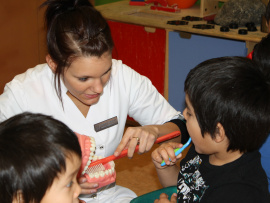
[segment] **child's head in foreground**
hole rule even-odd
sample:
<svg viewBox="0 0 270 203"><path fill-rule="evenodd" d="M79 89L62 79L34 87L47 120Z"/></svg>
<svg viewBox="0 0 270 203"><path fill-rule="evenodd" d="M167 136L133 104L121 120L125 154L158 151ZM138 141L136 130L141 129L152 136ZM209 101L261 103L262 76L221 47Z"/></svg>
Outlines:
<svg viewBox="0 0 270 203"><path fill-rule="evenodd" d="M262 144L268 136L270 129L270 78L267 78L256 65L254 62L249 59L241 57L225 57L221 58L211 59L200 64L190 71L185 81L186 107L184 111L184 115L187 121L187 128L198 153L210 154L210 147L202 143L196 143L196 135L201 137L205 140L212 140L219 137L220 133L224 133L228 142L227 151L238 151L242 153L257 150ZM201 146L205 145L205 148L197 148L196 144Z"/></svg>
<svg viewBox="0 0 270 203"><path fill-rule="evenodd" d="M81 150L76 135L64 124L48 116L38 114L24 113L15 116L5 121L0 124L0 196L1 202L10 203L35 203L39 202L44 203L60 202L67 203L73 203L78 202L78 196L82 190L77 182L76 177L78 171L81 164Z"/></svg>

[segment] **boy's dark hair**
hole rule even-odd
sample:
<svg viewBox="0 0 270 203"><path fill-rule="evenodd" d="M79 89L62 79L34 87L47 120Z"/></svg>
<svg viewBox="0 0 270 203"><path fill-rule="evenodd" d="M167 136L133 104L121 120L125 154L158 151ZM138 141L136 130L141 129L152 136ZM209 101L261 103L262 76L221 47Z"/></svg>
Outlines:
<svg viewBox="0 0 270 203"><path fill-rule="evenodd" d="M255 45L252 56L252 60L255 61L258 65L258 67L263 69L263 71L266 75L270 75L270 35L269 33L266 37L262 38L262 40L258 43Z"/></svg>
<svg viewBox="0 0 270 203"><path fill-rule="evenodd" d="M217 124L221 123L229 140L229 145L227 150L239 150L242 152L257 150L262 144L268 136L270 129L270 79L258 68L254 62L249 59L241 57L223 57L208 60L200 64L190 71L185 82L185 91L194 109L202 134L209 133L214 137Z"/></svg>
<svg viewBox="0 0 270 203"><path fill-rule="evenodd" d="M0 124L0 198L1 202L11 203L17 192L21 192L23 198L25 203L32 202L40 202L47 190L52 184L54 180L61 172L66 170L66 158L70 156L72 152L81 158L81 150L76 136L66 125L61 122L56 120L51 117L39 114L24 113L15 116L5 121Z"/></svg>
<svg viewBox="0 0 270 203"><path fill-rule="evenodd" d="M69 67L73 60L79 57L86 57L91 56L100 57L107 51L111 52L114 46L113 39L112 40L110 29L105 19L91 4L88 0L46 0L40 7L48 6L45 13L45 18L47 30L47 42L48 52L53 60L57 65L55 72L55 87L59 98L62 102L60 81L61 75L64 75L65 68Z"/></svg>
<svg viewBox="0 0 270 203"><path fill-rule="evenodd" d="M269 1L266 7L266 11L265 16L268 26L269 26L270 14L270 1Z"/></svg>

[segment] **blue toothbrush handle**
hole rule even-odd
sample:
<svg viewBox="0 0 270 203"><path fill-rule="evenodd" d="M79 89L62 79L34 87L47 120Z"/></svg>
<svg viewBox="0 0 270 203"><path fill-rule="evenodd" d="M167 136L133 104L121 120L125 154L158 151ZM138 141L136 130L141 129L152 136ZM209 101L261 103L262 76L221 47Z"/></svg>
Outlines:
<svg viewBox="0 0 270 203"><path fill-rule="evenodd" d="M179 155L185 148L186 150L186 146L187 148L191 142L191 138L189 138L189 139L183 146L183 147L175 149L174 152L175 150L175 156ZM164 160L163 160L161 164L161 166L165 166L166 164ZM169 160L171 161L170 157Z"/></svg>

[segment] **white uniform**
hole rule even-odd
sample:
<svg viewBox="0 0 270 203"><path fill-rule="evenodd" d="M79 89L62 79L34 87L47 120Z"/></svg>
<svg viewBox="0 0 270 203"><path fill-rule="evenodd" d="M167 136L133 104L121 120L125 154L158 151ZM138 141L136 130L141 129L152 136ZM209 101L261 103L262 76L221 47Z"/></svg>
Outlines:
<svg viewBox="0 0 270 203"><path fill-rule="evenodd" d="M178 117L180 113L173 108L168 103L158 92L149 79L139 74L132 69L123 64L122 61L112 60L112 70L110 79L104 88L104 91L97 104L91 105L86 119L65 92L68 91L61 80L61 85L63 106L57 96L54 86L54 75L47 64L42 64L28 70L24 73L17 76L5 86L4 92L0 97L0 122L12 116L26 111L36 113L40 113L50 115L63 122L73 130L78 133L94 137L96 142L96 154L102 156L107 156L112 155L122 138L127 115L131 116L142 125L153 124L162 124L165 122ZM117 116L118 124L103 130L96 132L93 125ZM115 200L112 202L119 202Z"/></svg>

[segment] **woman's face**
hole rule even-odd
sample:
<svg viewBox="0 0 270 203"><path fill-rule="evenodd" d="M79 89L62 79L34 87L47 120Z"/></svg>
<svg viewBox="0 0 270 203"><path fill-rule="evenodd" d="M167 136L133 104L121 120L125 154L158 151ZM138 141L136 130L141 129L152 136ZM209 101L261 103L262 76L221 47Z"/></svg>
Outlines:
<svg viewBox="0 0 270 203"><path fill-rule="evenodd" d="M74 60L71 64L65 71L63 75L63 80L66 87L71 95L82 103L89 106L97 103L103 91L104 87L110 78L111 72L112 61L112 57L111 52L106 52L100 57L93 56L85 57L80 57Z"/></svg>

